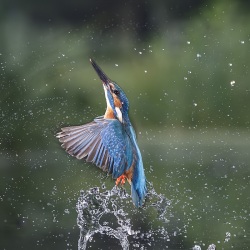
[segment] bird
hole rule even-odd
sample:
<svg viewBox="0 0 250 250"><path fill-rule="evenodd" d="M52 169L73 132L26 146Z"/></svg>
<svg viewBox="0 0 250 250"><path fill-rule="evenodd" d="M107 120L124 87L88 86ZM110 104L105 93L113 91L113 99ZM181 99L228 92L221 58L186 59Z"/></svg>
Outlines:
<svg viewBox="0 0 250 250"><path fill-rule="evenodd" d="M115 184L123 186L127 181L131 186L131 195L133 204L138 208L143 206L147 192L146 180L141 153L137 143L136 133L129 119L129 102L127 97L121 87L115 82L110 79L97 64L94 60L90 58L90 62L100 79L103 86L107 107L104 115L97 117L91 122L83 125L73 126L61 128L61 130L56 136L66 152L78 159L82 159L94 164L98 167L107 172L116 180Z"/></svg>

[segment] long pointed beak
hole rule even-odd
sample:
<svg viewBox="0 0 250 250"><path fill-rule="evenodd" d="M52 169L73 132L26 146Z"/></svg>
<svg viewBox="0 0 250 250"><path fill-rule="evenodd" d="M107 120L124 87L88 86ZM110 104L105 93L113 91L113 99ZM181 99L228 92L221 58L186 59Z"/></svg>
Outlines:
<svg viewBox="0 0 250 250"><path fill-rule="evenodd" d="M90 58L90 61L93 67L103 83L106 87L108 87L110 82L112 81L108 78L108 77L96 63L93 59Z"/></svg>

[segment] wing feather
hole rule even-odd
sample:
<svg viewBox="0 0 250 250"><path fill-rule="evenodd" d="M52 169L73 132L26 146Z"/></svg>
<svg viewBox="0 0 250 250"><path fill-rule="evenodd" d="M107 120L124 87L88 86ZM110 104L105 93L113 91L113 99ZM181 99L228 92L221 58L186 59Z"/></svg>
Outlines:
<svg viewBox="0 0 250 250"><path fill-rule="evenodd" d="M86 161L91 161L90 158L90 151L94 148L98 141L96 139L93 135L89 139L85 141L83 140L81 144L82 145L80 145L75 149L74 154L78 159L82 159L86 157L87 157Z"/></svg>
<svg viewBox="0 0 250 250"><path fill-rule="evenodd" d="M68 127L62 128L57 137L62 144L62 147L71 155L79 159L86 159L87 162L92 162L105 171L107 171L112 174L114 178L116 178L123 174L132 164L134 154L133 153L133 145L122 124L117 119L105 119L102 117L96 119L92 122L84 125Z"/></svg>

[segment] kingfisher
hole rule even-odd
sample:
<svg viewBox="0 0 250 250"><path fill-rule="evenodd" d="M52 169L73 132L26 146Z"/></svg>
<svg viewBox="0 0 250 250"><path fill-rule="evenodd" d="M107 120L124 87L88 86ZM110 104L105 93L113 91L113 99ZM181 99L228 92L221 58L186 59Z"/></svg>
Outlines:
<svg viewBox="0 0 250 250"><path fill-rule="evenodd" d="M131 195L133 204L137 207L141 207L143 205L147 191L146 180L141 153L137 143L136 135L128 115L129 107L129 102L124 92L118 84L110 79L96 63L92 58L90 62L101 80L104 90L107 105L105 114L96 118L91 122L83 125L67 127L61 128L61 132L57 133L57 137L62 144L62 147L71 155L79 159L84 159L88 162L94 163L98 167L112 175L113 179L116 179L116 185L125 185L126 179L131 186Z"/></svg>

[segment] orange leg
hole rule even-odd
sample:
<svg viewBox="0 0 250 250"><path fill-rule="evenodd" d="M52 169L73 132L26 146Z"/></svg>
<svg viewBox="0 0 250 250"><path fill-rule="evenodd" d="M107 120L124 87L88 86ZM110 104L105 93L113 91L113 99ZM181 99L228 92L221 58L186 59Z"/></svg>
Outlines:
<svg viewBox="0 0 250 250"><path fill-rule="evenodd" d="M124 185L126 181L127 178L124 174L122 175L116 179L116 184L118 187L119 184Z"/></svg>

